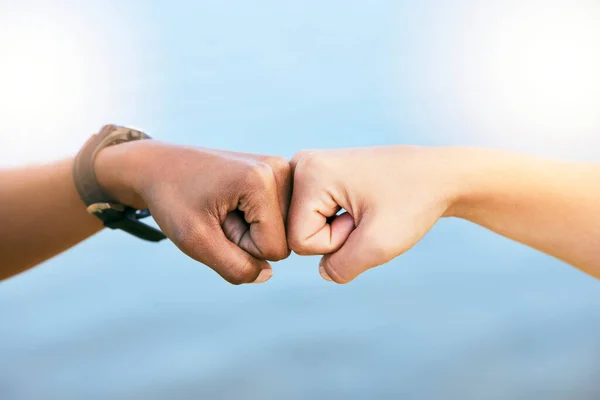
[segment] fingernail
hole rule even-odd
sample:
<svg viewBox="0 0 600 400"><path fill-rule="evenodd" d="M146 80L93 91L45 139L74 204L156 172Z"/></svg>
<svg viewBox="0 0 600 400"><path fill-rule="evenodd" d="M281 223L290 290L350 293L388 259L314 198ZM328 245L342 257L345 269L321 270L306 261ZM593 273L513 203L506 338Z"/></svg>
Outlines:
<svg viewBox="0 0 600 400"><path fill-rule="evenodd" d="M323 265L319 265L319 272L322 278L327 281L332 281L332 279L330 278Z"/></svg>
<svg viewBox="0 0 600 400"><path fill-rule="evenodd" d="M272 270L268 268L264 268L266 269L262 269L257 278L254 282L251 283L255 284L258 284L263 283L269 280L272 276Z"/></svg>

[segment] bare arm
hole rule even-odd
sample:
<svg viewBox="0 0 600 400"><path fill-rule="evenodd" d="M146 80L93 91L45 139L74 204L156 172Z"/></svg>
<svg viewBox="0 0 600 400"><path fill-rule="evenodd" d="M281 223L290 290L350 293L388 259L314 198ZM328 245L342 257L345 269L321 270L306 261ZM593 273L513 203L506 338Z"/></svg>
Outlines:
<svg viewBox="0 0 600 400"><path fill-rule="evenodd" d="M0 171L0 271L0 280L12 276L36 265L66 250L104 228L101 221L88 213L75 188L72 176L73 158L48 164ZM115 148L107 148L101 152L96 163L96 171L101 185L119 201L137 208L146 208L144 202L135 194L131 178L134 173L132 160L114 157L120 152ZM125 175L123 171L129 170L133 173Z"/></svg>
<svg viewBox="0 0 600 400"><path fill-rule="evenodd" d="M47 165L0 171L0 279L7 278L33 266L65 250L90 236L102 228L102 223L96 218L88 213L75 188L71 177L72 160L65 160Z"/></svg>
<svg viewBox="0 0 600 400"><path fill-rule="evenodd" d="M320 270L324 278L341 283L349 282L365 270L387 262L411 248L442 216L454 216L466 219L508 237L554 256L596 277L600 277L600 165L558 162L499 151L461 147L431 148L404 146L382 147L299 153L292 162L295 167L294 192L290 209L288 239L291 249L302 254L326 254L322 260ZM342 206L349 214L336 218L330 226L326 218L335 214Z"/></svg>
<svg viewBox="0 0 600 400"><path fill-rule="evenodd" d="M554 256L596 277L600 277L600 165L560 162L495 151L468 149L457 150L459 157L464 158L461 176L461 193L450 213L483 226L493 231Z"/></svg>
<svg viewBox="0 0 600 400"><path fill-rule="evenodd" d="M166 235L187 255L209 266L228 281L235 284L266 281L272 274L268 260L279 260L288 256L284 222L287 212L291 185L288 161L277 157L225 152L216 150L171 145L151 140L127 143L103 149L96 158L95 167L99 185L115 200L139 209L149 207L155 219ZM13 170L0 171L0 279L9 277L25 270L67 249L102 229L102 223L88 213L74 186L71 169L73 160L66 160L52 164Z"/></svg>

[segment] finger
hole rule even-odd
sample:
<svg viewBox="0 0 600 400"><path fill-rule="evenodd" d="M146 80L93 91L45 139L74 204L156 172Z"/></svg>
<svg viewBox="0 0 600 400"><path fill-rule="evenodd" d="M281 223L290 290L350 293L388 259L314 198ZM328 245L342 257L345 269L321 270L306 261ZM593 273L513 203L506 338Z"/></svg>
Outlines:
<svg viewBox="0 0 600 400"><path fill-rule="evenodd" d="M334 218L332 222L328 224L329 215L329 211L324 214L317 210L312 210L307 214L303 214L301 210L294 218L294 233L290 234L291 243L290 246L298 255L310 255L327 254L338 250L344 243L354 228L354 220L350 214L344 213Z"/></svg>
<svg viewBox="0 0 600 400"><path fill-rule="evenodd" d="M224 153L237 157L241 155L267 164L272 168L275 179L279 197L281 212L285 223L286 220L291 197L292 185L292 178L290 161L285 158L277 156L270 156L241 152L235 153L227 151L221 151Z"/></svg>
<svg viewBox="0 0 600 400"><path fill-rule="evenodd" d="M254 256L258 258L265 258L265 251L258 246L262 243L255 243L251 233L251 225L244 218L244 214L236 209L235 211L228 213L222 225L225 235L229 240ZM287 240L283 238L285 249L285 254L277 255L270 259L273 260L289 257L290 251L287 245ZM289 200L285 200L286 203L284 207L287 215L288 204ZM281 219L284 224L286 220L281 217L276 217ZM285 234L285 224L283 230Z"/></svg>
<svg viewBox="0 0 600 400"><path fill-rule="evenodd" d="M288 244L292 250L301 255L328 254L340 248L354 227L354 221L351 215L346 213L335 218L330 225L327 220L340 210L340 206L328 190L323 189L320 184L323 172L320 166L310 165L312 159L301 156L297 156L295 162L294 186L288 219Z"/></svg>
<svg viewBox="0 0 600 400"><path fill-rule="evenodd" d="M292 191L292 178L290 162L286 158L272 156L263 158L272 168L275 179L280 207L281 213L284 223L286 222Z"/></svg>
<svg viewBox="0 0 600 400"><path fill-rule="evenodd" d="M287 216L292 192L292 177L290 164L288 160L282 157L276 156L268 156L256 154L239 152L236 153L227 151L219 150L219 152L227 154L231 157L238 157L243 156L267 165L272 169L272 174L265 173L267 179L274 179L279 207L285 230L285 224L287 220ZM261 251L256 244L250 243L244 239L242 247L257 257L263 257ZM291 253L286 244L285 255L278 255L276 259L286 258ZM236 221L232 223L239 227L233 230L239 231L240 223ZM239 243L239 241L234 240L235 243ZM228 225L232 222L231 220Z"/></svg>
<svg viewBox="0 0 600 400"><path fill-rule="evenodd" d="M378 224L373 220L363 220L360 225L348 236L346 241L340 249L333 253L323 257L319 266L320 272L324 279L331 280L337 283L348 283L367 270L390 261L395 255L391 249L395 247L385 238L391 238L391 235L386 235L384 224Z"/></svg>
<svg viewBox="0 0 600 400"><path fill-rule="evenodd" d="M267 261L258 259L228 240L221 228L218 224L199 221L193 225L189 223L179 226L173 238L174 243L186 254L192 258L208 266L214 270L226 280L233 284L260 282L271 277L271 268Z"/></svg>
<svg viewBox="0 0 600 400"><path fill-rule="evenodd" d="M255 257L259 258L263 258L261 251L252 240L250 233L250 225L245 221L242 213L237 210L228 213L222 225L223 230L225 235L229 240Z"/></svg>
<svg viewBox="0 0 600 400"><path fill-rule="evenodd" d="M238 209L244 213L245 220L250 226L250 238L253 246L247 246L244 241L240 243L244 249L250 252L258 251L260 258L275 261L285 258L289 255L286 238L286 234L276 186L271 168L267 166L258 170L263 176L259 177L259 184L251 185L247 191L241 195L239 200Z"/></svg>
<svg viewBox="0 0 600 400"><path fill-rule="evenodd" d="M318 150L303 150L301 151L296 153L290 161L290 165L292 174L294 174L294 173L296 166L300 160L306 156L316 152Z"/></svg>

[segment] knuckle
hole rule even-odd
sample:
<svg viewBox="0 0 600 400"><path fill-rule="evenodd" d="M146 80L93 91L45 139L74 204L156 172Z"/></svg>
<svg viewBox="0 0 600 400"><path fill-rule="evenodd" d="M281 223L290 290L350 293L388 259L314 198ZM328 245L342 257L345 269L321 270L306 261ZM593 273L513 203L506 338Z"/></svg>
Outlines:
<svg viewBox="0 0 600 400"><path fill-rule="evenodd" d="M308 155L315 152L313 151L315 150L310 150L304 149L306 150L303 150L296 152L292 158L292 162L297 164L301 159Z"/></svg>
<svg viewBox="0 0 600 400"><path fill-rule="evenodd" d="M310 244L306 241L298 241L289 246L296 254L303 256L310 256L315 255L324 254L324 252L319 250L321 249Z"/></svg>
<svg viewBox="0 0 600 400"><path fill-rule="evenodd" d="M283 245L272 260L273 261L280 261L285 259L289 257L291 253L291 251L287 245L287 242L284 247Z"/></svg>
<svg viewBox="0 0 600 400"><path fill-rule="evenodd" d="M292 250L295 251L293 252L300 256L308 256L315 255L314 252L307 250L309 249L302 248L300 248L296 250Z"/></svg>
<svg viewBox="0 0 600 400"><path fill-rule="evenodd" d="M290 169L291 169L289 161L286 158L277 156L265 156L264 162L270 166L272 170L278 173L289 173Z"/></svg>
<svg viewBox="0 0 600 400"><path fill-rule="evenodd" d="M301 239L298 235L289 235L287 241L288 239L288 247L292 250L297 254L302 255L307 255L308 251L307 247L306 249L305 241Z"/></svg>
<svg viewBox="0 0 600 400"><path fill-rule="evenodd" d="M339 284L344 284L348 283L354 279L354 277L349 276L345 268L337 258L330 258L327 263L328 265L327 272L330 278L335 282Z"/></svg>
<svg viewBox="0 0 600 400"><path fill-rule="evenodd" d="M241 285L247 282L243 279L243 278L236 275L229 275L225 277L225 279L226 281L233 285Z"/></svg>
<svg viewBox="0 0 600 400"><path fill-rule="evenodd" d="M326 161L328 160L319 152L309 152L304 155L299 157L299 160L296 166L296 173L314 175L312 174L320 173L323 169L327 168Z"/></svg>
<svg viewBox="0 0 600 400"><path fill-rule="evenodd" d="M273 171L271 167L268 163L264 162L256 162L251 165L247 168L246 173L244 178L249 182L256 184L257 183L263 186L268 184L274 181L274 176Z"/></svg>
<svg viewBox="0 0 600 400"><path fill-rule="evenodd" d="M256 270L253 265L250 258L248 258L244 265L240 267L238 266L230 269L227 274L225 278L228 282L234 285L240 285L246 283L250 283L254 281L257 277L260 271Z"/></svg>

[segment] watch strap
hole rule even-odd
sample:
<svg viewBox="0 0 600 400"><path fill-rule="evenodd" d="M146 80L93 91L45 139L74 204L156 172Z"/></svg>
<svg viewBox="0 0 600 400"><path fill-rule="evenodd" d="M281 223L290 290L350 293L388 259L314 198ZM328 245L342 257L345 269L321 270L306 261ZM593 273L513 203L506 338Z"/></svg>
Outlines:
<svg viewBox="0 0 600 400"><path fill-rule="evenodd" d="M116 202L102 190L99 184L95 173L94 164L96 157L100 150L110 146L131 141L149 139L151 137L140 131L114 125L106 125L96 134L92 135L84 145L76 157L74 163L73 173L75 185L80 196L86 206L96 203Z"/></svg>
<svg viewBox="0 0 600 400"><path fill-rule="evenodd" d="M148 135L138 130L114 125L105 125L98 134L93 135L84 145L76 157L73 166L73 177L76 188L89 213L101 219L106 227L113 229L120 229L141 239L155 242L167 238L160 230L143 223L138 220L150 215L149 209L138 210L119 203L103 191L98 182L94 167L95 159L99 151L107 147L131 141L151 139Z"/></svg>

